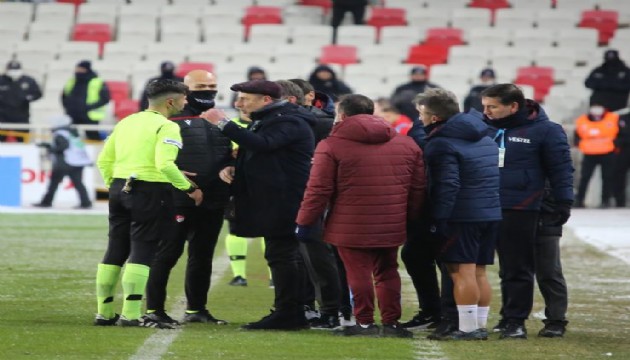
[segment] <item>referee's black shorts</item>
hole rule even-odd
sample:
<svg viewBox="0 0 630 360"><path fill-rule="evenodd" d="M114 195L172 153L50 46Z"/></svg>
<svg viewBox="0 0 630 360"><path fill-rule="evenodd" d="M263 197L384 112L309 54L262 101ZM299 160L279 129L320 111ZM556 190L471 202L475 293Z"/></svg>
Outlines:
<svg viewBox="0 0 630 360"><path fill-rule="evenodd" d="M490 265L494 263L494 255L499 226L499 221L493 221L489 222L448 222L448 233L442 244L440 254L440 261L447 263L455 263L485 265Z"/></svg>

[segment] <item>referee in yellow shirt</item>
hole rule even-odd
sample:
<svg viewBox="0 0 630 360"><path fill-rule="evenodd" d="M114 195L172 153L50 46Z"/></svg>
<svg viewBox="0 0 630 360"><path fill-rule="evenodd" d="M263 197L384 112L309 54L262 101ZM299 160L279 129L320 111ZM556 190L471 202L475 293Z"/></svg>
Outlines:
<svg viewBox="0 0 630 360"><path fill-rule="evenodd" d="M162 323L142 316L142 301L149 273L149 269L165 224L170 221L175 221L172 187L186 192L199 206L204 194L176 167L175 160L182 144L179 126L167 118L181 111L186 103L188 88L182 83L169 80L155 80L146 87L149 105L147 110L128 116L117 124L99 156L97 165L109 190L109 241L106 253L97 270L96 283L98 310L94 324L98 326L114 325L159 328L174 328L172 324ZM124 300L121 315L116 314L113 305L115 290L124 263L127 262L122 277Z"/></svg>

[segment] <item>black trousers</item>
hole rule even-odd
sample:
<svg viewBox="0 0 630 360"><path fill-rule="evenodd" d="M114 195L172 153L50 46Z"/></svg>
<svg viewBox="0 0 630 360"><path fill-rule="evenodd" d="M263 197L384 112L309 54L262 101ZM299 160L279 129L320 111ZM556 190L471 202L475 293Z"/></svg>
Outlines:
<svg viewBox="0 0 630 360"><path fill-rule="evenodd" d="M499 234L497 241L497 252L499 259L499 274L501 281L502 306L501 313L502 317L507 320L524 321L532 311L534 286L535 268L534 249L539 213L535 211L503 210L503 219L500 225Z"/></svg>
<svg viewBox="0 0 630 360"><path fill-rule="evenodd" d="M613 191L615 199L616 206L621 207L626 207L626 198L627 174L630 169L630 146L621 146L619 152L616 157L613 179Z"/></svg>
<svg viewBox="0 0 630 360"><path fill-rule="evenodd" d="M580 179L578 187L578 192L576 196L576 202L583 202L585 197L589 182L597 165L601 165L602 187L601 198L602 204L608 203L613 194L613 181L615 161L615 156L614 152L609 154L599 155L584 155L581 165L581 170Z"/></svg>
<svg viewBox="0 0 630 360"><path fill-rule="evenodd" d="M121 191L126 180L120 179L114 179L109 190L109 243L102 263L107 264L122 266L127 260L132 263L150 266L159 242L165 230L169 228L169 222L174 221L174 208L170 184L135 181L132 192L128 193Z"/></svg>
<svg viewBox="0 0 630 360"><path fill-rule="evenodd" d="M300 279L300 275L297 264L298 248L298 243L294 234L290 233L282 236L265 236L265 258L271 271L274 284L275 296L274 305L277 311L294 312L300 310L302 305L299 297Z"/></svg>
<svg viewBox="0 0 630 360"><path fill-rule="evenodd" d="M366 10L366 5L352 5L348 6L340 5L336 5L332 7L332 14L331 25L333 28L333 35L332 44L336 43L337 35L337 29L341 24L347 11L350 12L353 17L354 24L359 25L364 23L364 18Z"/></svg>
<svg viewBox="0 0 630 360"><path fill-rule="evenodd" d="M157 253L152 264L147 285L147 310L164 311L167 290L167 285L171 270L183 253L185 244L188 239L188 255L185 278L185 290L187 301L187 310L200 311L206 309L207 297L211 282L212 264L215 249L223 222L224 209L209 209L201 207L178 207L175 212L177 221L171 223L172 227L166 231L165 235L159 244Z"/></svg>
<svg viewBox="0 0 630 360"><path fill-rule="evenodd" d="M341 291L336 258L331 245L327 244L321 238L316 241L299 244L299 251L303 259L310 286L306 287L306 294L310 294L310 289L314 289L314 293L319 303L321 313L327 315L337 315L340 309L341 295ZM308 302L309 298L307 295L306 299Z"/></svg>
<svg viewBox="0 0 630 360"><path fill-rule="evenodd" d="M52 169L50 181L48 185L47 191L41 201L42 204L52 204L56 192L60 184L67 175L70 178L79 196L81 206L89 206L91 203L85 186L82 180L83 167L70 166L66 164L55 164Z"/></svg>

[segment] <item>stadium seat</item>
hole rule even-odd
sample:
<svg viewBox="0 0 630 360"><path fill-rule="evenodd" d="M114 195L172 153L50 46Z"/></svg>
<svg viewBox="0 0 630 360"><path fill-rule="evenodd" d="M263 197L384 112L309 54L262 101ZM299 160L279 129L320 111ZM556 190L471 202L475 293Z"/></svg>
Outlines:
<svg viewBox="0 0 630 360"><path fill-rule="evenodd" d="M448 47L444 46L436 45L417 45L409 48L407 57L404 63L413 64L422 64L428 67L435 64L441 64L446 63L448 56Z"/></svg>
<svg viewBox="0 0 630 360"><path fill-rule="evenodd" d="M421 1L415 0L385 0L385 6L391 8L400 8L407 9L407 10L418 6L420 2Z"/></svg>
<svg viewBox="0 0 630 360"><path fill-rule="evenodd" d="M453 10L451 22L451 26L457 28L466 29L474 27L482 27L491 25L491 11L487 9L479 8L457 8Z"/></svg>
<svg viewBox="0 0 630 360"><path fill-rule="evenodd" d="M291 5L295 3L295 1L293 0L255 0L257 6L279 6L283 7Z"/></svg>
<svg viewBox="0 0 630 360"><path fill-rule="evenodd" d="M549 91L549 90L554 83L554 72L552 67L533 67L523 67L518 69L516 78L514 81L515 84L529 85L534 87L534 101L542 102Z"/></svg>
<svg viewBox="0 0 630 360"><path fill-rule="evenodd" d="M417 45L417 43L409 44L410 43L402 44L393 43L395 44L384 44L359 47L359 56L362 64L377 65L382 67L385 64L391 65L395 66L402 63L405 58L406 54L400 51L401 47L406 48L410 46Z"/></svg>
<svg viewBox="0 0 630 360"><path fill-rule="evenodd" d="M464 44L463 35L463 30L456 28L431 28L426 31L426 36L424 42L425 45L439 45L443 46L448 47L455 45L460 45Z"/></svg>
<svg viewBox="0 0 630 360"><path fill-rule="evenodd" d="M552 0L534 0L520 1L511 1L511 6L516 9L532 9L537 10L552 9Z"/></svg>
<svg viewBox="0 0 630 360"><path fill-rule="evenodd" d="M263 43L245 43L241 44L234 44L231 48L231 61L242 59L254 59L266 62L269 62L273 55L274 48L269 44Z"/></svg>
<svg viewBox="0 0 630 360"><path fill-rule="evenodd" d="M470 1L471 0L425 0L424 2L427 8L432 9L430 8L441 9L452 9L465 8Z"/></svg>
<svg viewBox="0 0 630 360"><path fill-rule="evenodd" d="M249 35L248 42L252 43L256 42L257 43L266 42L267 44L271 43L278 44L282 44L287 43L291 36L292 31L292 27L284 25L274 24L256 24L251 27Z"/></svg>
<svg viewBox="0 0 630 360"><path fill-rule="evenodd" d="M554 45L555 41L555 34L547 29L520 28L515 30L513 34L512 41L512 46L519 48L535 49L539 47L550 47Z"/></svg>
<svg viewBox="0 0 630 360"><path fill-rule="evenodd" d="M607 10L590 10L582 12L581 21L580 19L579 27L586 28L593 28L598 30L599 34L599 44L603 45L607 44L609 40L614 34L618 26L619 15L617 11Z"/></svg>
<svg viewBox="0 0 630 360"><path fill-rule="evenodd" d="M35 19L38 21L46 20L44 21L58 21L70 24L74 22L75 12L73 4L53 3L41 3L36 6Z"/></svg>
<svg viewBox="0 0 630 360"><path fill-rule="evenodd" d="M359 62L358 55L357 47L350 45L328 45L321 48L321 53L319 59L319 63L324 64L338 64L344 66L350 64L354 64Z"/></svg>
<svg viewBox="0 0 630 360"><path fill-rule="evenodd" d="M495 21L497 10L501 9L510 8L510 3L506 0L472 0L468 5L469 8L480 8L489 9L491 12L491 20L494 25Z"/></svg>
<svg viewBox="0 0 630 360"><path fill-rule="evenodd" d="M468 66L444 64L438 64L431 67L431 81L444 86L448 84L460 83L469 86L481 69L473 69Z"/></svg>
<svg viewBox="0 0 630 360"><path fill-rule="evenodd" d="M92 68L98 73L99 77L107 81L117 81L128 82L130 77L131 70L129 66L130 61L121 60L115 59L104 59L92 63Z"/></svg>
<svg viewBox="0 0 630 360"><path fill-rule="evenodd" d="M118 122L119 121L128 116L138 111L139 107L139 101L132 99L121 99L114 103L114 114Z"/></svg>
<svg viewBox="0 0 630 360"><path fill-rule="evenodd" d="M559 30L556 34L556 46L563 48L586 48L590 49L598 47L598 32L596 29L586 28L567 28Z"/></svg>
<svg viewBox="0 0 630 360"><path fill-rule="evenodd" d="M320 7L309 6L299 5L289 5L291 6L284 7L282 15L283 17L283 23L286 25L305 25L303 24L319 25L323 24L324 18L324 10Z"/></svg>
<svg viewBox="0 0 630 360"><path fill-rule="evenodd" d="M470 45L466 46L453 46L449 48L448 62L450 65L455 64L468 64L471 68L480 70L485 67L487 67L490 53L489 49L485 47L479 47L475 45Z"/></svg>
<svg viewBox="0 0 630 360"><path fill-rule="evenodd" d="M180 20L162 22L160 32L160 41L166 43L177 43L187 45L201 42L201 30L198 24L184 19L178 19Z"/></svg>
<svg viewBox="0 0 630 360"><path fill-rule="evenodd" d="M413 26L390 26L382 29L380 35L379 43L385 45L399 45L405 48L411 45L418 44L425 39L425 31L421 31L421 28Z"/></svg>
<svg viewBox="0 0 630 360"><path fill-rule="evenodd" d="M213 72L215 71L213 63L207 62L185 62L178 64L175 74L183 78L189 72L193 70L205 70L209 72Z"/></svg>
<svg viewBox="0 0 630 360"><path fill-rule="evenodd" d="M316 47L330 44L332 39L332 34L333 30L331 26L327 25L306 25L302 26L298 26L294 28L292 36L292 44L299 44L307 46L314 46Z"/></svg>
<svg viewBox="0 0 630 360"><path fill-rule="evenodd" d="M104 23L109 24L113 28L115 25L118 12L118 5L112 4L96 4L89 2L82 5L78 8L77 17L77 23Z"/></svg>
<svg viewBox="0 0 630 360"><path fill-rule="evenodd" d="M21 61L23 66L37 67L44 66L55 59L57 55L59 42L37 41L18 42L15 48L15 55L18 60Z"/></svg>
<svg viewBox="0 0 630 360"><path fill-rule="evenodd" d="M475 28L469 29L465 35L469 45L474 45L495 44L495 46L507 46L511 39L511 31L507 31L504 29L500 29L489 27L482 27L480 28Z"/></svg>
<svg viewBox="0 0 630 360"><path fill-rule="evenodd" d="M424 8L416 7L418 8L411 9L407 11L407 22L413 26L421 26L425 28L438 27L448 27L452 13L452 9L448 8Z"/></svg>
<svg viewBox="0 0 630 360"><path fill-rule="evenodd" d="M300 0L299 4L301 5L308 6L312 6L321 7L323 10L326 16L332 7L332 1L330 0Z"/></svg>
<svg viewBox="0 0 630 360"><path fill-rule="evenodd" d="M571 10L567 9L567 10L560 11L553 9L546 9L544 10L538 10L535 21L538 28L542 28L552 30L556 30L568 28L574 28L578 24L580 17L579 11Z"/></svg>
<svg viewBox="0 0 630 360"><path fill-rule="evenodd" d="M77 62L83 60L89 60L94 61L99 58L99 44L95 42L70 41L61 44L59 47L59 61L67 63L72 69Z"/></svg>
<svg viewBox="0 0 630 360"><path fill-rule="evenodd" d="M30 24L28 37L30 41L49 41L52 43L69 40L71 29L70 23L54 22L45 21L45 20L43 21L35 21Z"/></svg>
<svg viewBox="0 0 630 360"><path fill-rule="evenodd" d="M208 4L193 3L188 4L176 4L179 6L164 6L160 7L160 11L159 16L161 24L166 24L164 23L174 21L177 22L182 23L187 21L190 24L197 24L200 18L201 10L203 6Z"/></svg>
<svg viewBox="0 0 630 360"><path fill-rule="evenodd" d="M500 9L496 11L494 21L494 28L509 29L532 28L534 24L537 11L530 9Z"/></svg>
<svg viewBox="0 0 630 360"><path fill-rule="evenodd" d="M402 8L378 7L372 7L367 19L366 24L373 26L377 29L377 39L379 36L382 28L388 26L400 26L407 25L406 14L406 10Z"/></svg>
<svg viewBox="0 0 630 360"><path fill-rule="evenodd" d="M295 64L298 63L305 63L314 64L319 56L321 51L320 49L313 46L302 46L298 44L282 44L280 45L276 45L272 53L274 63L281 63L290 66L291 63Z"/></svg>
<svg viewBox="0 0 630 360"><path fill-rule="evenodd" d="M564 11L564 10L575 9L586 10L591 9L595 9L599 0L555 0L555 5L556 9Z"/></svg>
<svg viewBox="0 0 630 360"><path fill-rule="evenodd" d="M33 4L29 3L19 2L0 2L0 15L4 18L8 18L8 17L21 19L27 23L31 21L33 17L34 12L34 8Z"/></svg>
<svg viewBox="0 0 630 360"><path fill-rule="evenodd" d="M554 78L558 81L565 81L570 77L571 73L577 62L575 52L573 49L552 48L540 48L535 51L534 62L536 66L545 66L554 68Z"/></svg>
<svg viewBox="0 0 630 360"><path fill-rule="evenodd" d="M94 42L98 43L99 47L99 56L102 55L105 43L112 41L112 30L111 25L107 24L91 23L86 23L82 24L80 23L75 25L72 34L72 40L75 41Z"/></svg>
<svg viewBox="0 0 630 360"><path fill-rule="evenodd" d="M205 43L213 45L218 43L223 44L236 44L244 42L244 27L236 22L230 25L224 24L218 24L204 25L203 32L203 36Z"/></svg>
<svg viewBox="0 0 630 360"><path fill-rule="evenodd" d="M337 31L337 42L341 44L352 44L356 46L372 45L376 43L378 35L377 28L369 26L361 25L350 25L339 27Z"/></svg>
<svg viewBox="0 0 630 360"><path fill-rule="evenodd" d="M130 87L128 82L124 81L105 81L106 84L109 90L112 101L116 102L121 100L130 98Z"/></svg>
<svg viewBox="0 0 630 360"><path fill-rule="evenodd" d="M245 37L248 38L250 27L255 24L282 24L282 11L281 7L271 6L250 6L245 10L245 15L242 19L242 23L245 27Z"/></svg>
<svg viewBox="0 0 630 360"><path fill-rule="evenodd" d="M152 43L147 45L147 47L145 59L145 63L152 64L154 65L153 69L157 69L153 71L156 71L159 67L160 63L167 60L172 62L177 63L185 61L186 54L179 49L175 47L167 47L160 43Z"/></svg>
<svg viewBox="0 0 630 360"><path fill-rule="evenodd" d="M126 61L130 63L133 63L140 60L144 55L146 51L146 44L142 43L137 44L137 43L118 41L116 42L109 42L105 44L104 49L103 58L107 60L118 61Z"/></svg>

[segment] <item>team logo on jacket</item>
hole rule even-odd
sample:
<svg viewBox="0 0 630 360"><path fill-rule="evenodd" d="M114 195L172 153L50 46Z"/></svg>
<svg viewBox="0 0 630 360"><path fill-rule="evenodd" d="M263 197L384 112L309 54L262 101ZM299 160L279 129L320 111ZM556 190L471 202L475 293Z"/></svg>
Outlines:
<svg viewBox="0 0 630 360"><path fill-rule="evenodd" d="M181 223L185 221L185 216L181 215L176 215L175 218L176 222Z"/></svg>
<svg viewBox="0 0 630 360"><path fill-rule="evenodd" d="M189 127L191 124L191 120L185 120L185 122Z"/></svg>
<svg viewBox="0 0 630 360"><path fill-rule="evenodd" d="M531 140L527 138L515 137L508 137L508 141L512 142L523 143L530 144L531 142Z"/></svg>

